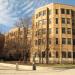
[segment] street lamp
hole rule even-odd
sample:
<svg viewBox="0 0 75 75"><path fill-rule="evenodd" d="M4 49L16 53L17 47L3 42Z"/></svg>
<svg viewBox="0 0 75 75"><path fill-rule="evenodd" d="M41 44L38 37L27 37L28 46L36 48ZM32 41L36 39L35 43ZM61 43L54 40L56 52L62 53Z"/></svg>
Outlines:
<svg viewBox="0 0 75 75"><path fill-rule="evenodd" d="M32 67L33 65L33 70L36 70L35 59L35 53L33 53L33 62Z"/></svg>

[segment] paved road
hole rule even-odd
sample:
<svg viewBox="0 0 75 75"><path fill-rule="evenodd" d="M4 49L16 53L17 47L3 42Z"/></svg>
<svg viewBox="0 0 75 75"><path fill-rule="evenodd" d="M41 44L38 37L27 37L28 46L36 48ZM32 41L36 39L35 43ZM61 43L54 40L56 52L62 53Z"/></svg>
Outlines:
<svg viewBox="0 0 75 75"><path fill-rule="evenodd" d="M35 71L28 69L30 70L26 69L22 70L24 69L21 69L17 70L19 71L15 70L15 68L13 68L5 66L0 65L0 75L75 75L75 69L64 69L54 68L46 67L45 69L45 67L42 69L39 68L39 69Z"/></svg>

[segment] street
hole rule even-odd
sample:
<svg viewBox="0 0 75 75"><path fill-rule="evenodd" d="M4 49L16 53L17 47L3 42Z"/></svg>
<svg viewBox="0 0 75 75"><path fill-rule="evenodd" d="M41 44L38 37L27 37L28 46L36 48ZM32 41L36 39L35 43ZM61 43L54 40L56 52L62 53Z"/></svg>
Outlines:
<svg viewBox="0 0 75 75"><path fill-rule="evenodd" d="M4 66L3 64L3 67L0 63L0 75L75 75L75 69L69 69L61 68L57 68L43 67L37 67L37 70L32 70L31 67L29 69L25 68L26 69L22 68L19 68L19 70L16 70L15 67L8 66ZM21 66L20 65L20 67L21 67ZM25 66L24 65L24 67L25 67ZM26 67L27 67L27 66L26 65ZM29 67L29 66L28 65L28 67Z"/></svg>

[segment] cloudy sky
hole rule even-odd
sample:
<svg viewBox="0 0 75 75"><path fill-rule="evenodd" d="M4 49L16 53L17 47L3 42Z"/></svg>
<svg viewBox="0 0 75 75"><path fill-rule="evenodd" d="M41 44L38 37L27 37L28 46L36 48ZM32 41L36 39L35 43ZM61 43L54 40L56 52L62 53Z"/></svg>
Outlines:
<svg viewBox="0 0 75 75"><path fill-rule="evenodd" d="M52 2L56 2L69 4L74 5L75 4L75 0L70 1L72 0L0 0L0 31L5 32L9 30L18 19L24 17L24 18L29 17L31 17L35 9L39 7L47 4Z"/></svg>

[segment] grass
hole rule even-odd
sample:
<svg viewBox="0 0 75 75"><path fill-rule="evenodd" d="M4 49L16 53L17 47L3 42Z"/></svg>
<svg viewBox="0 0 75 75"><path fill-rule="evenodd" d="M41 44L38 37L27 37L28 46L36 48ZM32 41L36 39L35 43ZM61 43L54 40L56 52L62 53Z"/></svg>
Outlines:
<svg viewBox="0 0 75 75"><path fill-rule="evenodd" d="M58 68L75 68L75 64L37 64L37 66L45 67L49 67Z"/></svg>

